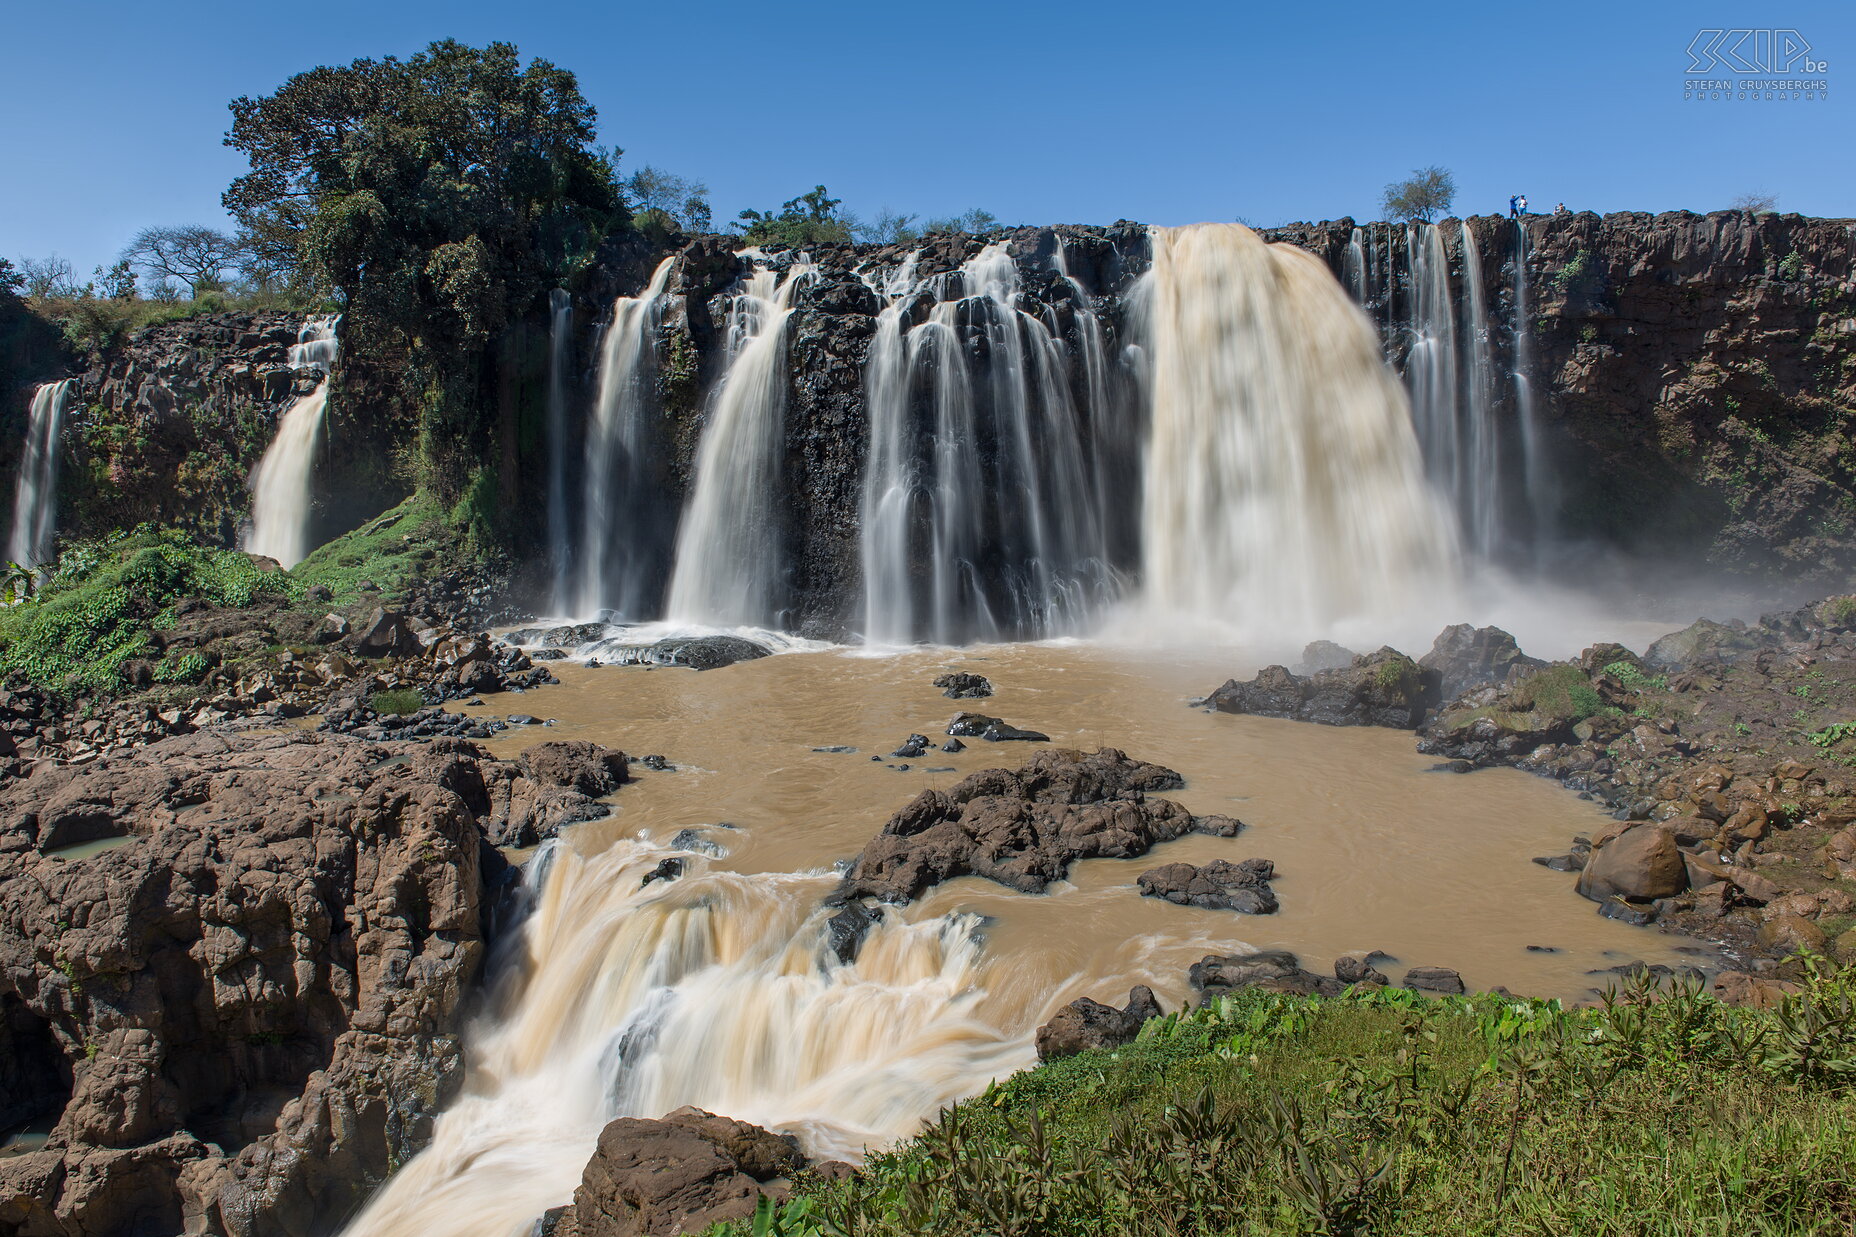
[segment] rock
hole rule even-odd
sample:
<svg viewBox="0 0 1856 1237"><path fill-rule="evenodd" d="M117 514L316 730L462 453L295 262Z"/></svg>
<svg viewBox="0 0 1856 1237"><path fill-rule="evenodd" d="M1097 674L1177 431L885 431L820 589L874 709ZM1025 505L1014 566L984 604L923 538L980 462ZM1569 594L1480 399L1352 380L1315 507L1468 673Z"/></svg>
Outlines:
<svg viewBox="0 0 1856 1237"><path fill-rule="evenodd" d="M950 753L957 753L966 750L966 745L957 738L949 738L946 742L942 744L940 750Z"/></svg>
<svg viewBox="0 0 1856 1237"><path fill-rule="evenodd" d="M540 785L564 788L589 798L598 798L612 793L629 781L628 758L623 752L586 741L551 741L527 748L516 758L523 775Z"/></svg>
<svg viewBox="0 0 1856 1237"><path fill-rule="evenodd" d="M925 736L918 734L911 734L891 755L896 758L911 759L916 759L925 755L929 746L929 741Z"/></svg>
<svg viewBox="0 0 1856 1237"><path fill-rule="evenodd" d="M643 646L625 646L604 650L612 664L672 666L704 670L720 668L769 656L773 651L763 645L739 637L717 636L671 637Z"/></svg>
<svg viewBox="0 0 1856 1237"><path fill-rule="evenodd" d="M305 594L306 599L315 602L328 602L333 600L333 592L328 586L318 584L310 587Z"/></svg>
<svg viewBox="0 0 1856 1237"><path fill-rule="evenodd" d="M1142 873L1136 881L1143 896L1157 897L1177 904L1209 909L1227 909L1247 914L1272 914L1279 908L1269 884L1275 873L1270 860L1252 858L1235 864L1220 858L1200 867L1185 863L1173 863Z"/></svg>
<svg viewBox="0 0 1856 1237"><path fill-rule="evenodd" d="M660 772L674 770L674 765L665 757L659 754L649 754L641 758L640 763L649 770Z"/></svg>
<svg viewBox="0 0 1856 1237"><path fill-rule="evenodd" d="M484 803L482 822L491 841L506 847L529 847L557 834L562 827L607 816L612 809L598 799L612 793L630 779L625 754L584 740L541 743L524 750L513 763L473 761L470 768L456 771L457 784ZM468 744L452 747L458 740L435 740L437 754L467 755L478 750Z"/></svg>
<svg viewBox="0 0 1856 1237"><path fill-rule="evenodd" d="M1371 725L1405 729L1416 729L1435 702L1437 676L1388 647L1371 654L1355 657L1348 667L1300 678L1281 666L1268 666L1248 683L1229 680L1201 703L1221 712L1281 718L1331 725Z"/></svg>
<svg viewBox="0 0 1856 1237"><path fill-rule="evenodd" d="M1339 995L1345 988L1338 978L1317 975L1302 968L1296 956L1286 951L1273 950L1233 956L1208 955L1189 969L1191 987L1202 994L1202 1003L1209 1003L1236 990L1254 987L1269 991L1308 995Z"/></svg>
<svg viewBox="0 0 1856 1237"><path fill-rule="evenodd" d="M1305 677L1327 671L1340 670L1350 667L1359 654L1331 641L1323 639L1310 642L1304 648L1301 661L1294 669L1294 674Z"/></svg>
<svg viewBox="0 0 1856 1237"><path fill-rule="evenodd" d="M1759 928L1757 939L1762 948L1783 953L1808 952L1822 954L1825 950L1828 940L1823 930L1810 920L1794 913L1786 912L1765 920Z"/></svg>
<svg viewBox="0 0 1856 1237"><path fill-rule="evenodd" d="M1800 989L1798 984L1752 973L1739 971L1725 971L1716 976L1711 985L1712 994L1726 1004L1761 1009L1772 1008L1781 1004L1786 996L1797 993Z"/></svg>
<svg viewBox="0 0 1856 1237"><path fill-rule="evenodd" d="M331 612L325 615L310 633L310 642L318 644L328 644L337 642L347 637L350 633L350 624L345 616Z"/></svg>
<svg viewBox="0 0 1856 1237"><path fill-rule="evenodd" d="M1453 700L1472 688L1505 682L1518 670L1538 669L1547 664L1523 654L1513 636L1498 627L1476 628L1468 624L1456 624L1445 629L1436 639L1430 652L1419 659L1419 666L1438 675L1441 701Z"/></svg>
<svg viewBox="0 0 1856 1237"><path fill-rule="evenodd" d="M553 1223L556 1237L668 1237L672 1234L701 1232L711 1225L751 1217L766 1181L798 1171L804 1160L786 1140L749 1124L686 1107L660 1120L620 1118L605 1127L571 1204Z"/></svg>
<svg viewBox="0 0 1856 1237"><path fill-rule="evenodd" d="M830 945L839 960L848 965L854 961L868 932L882 916L881 907L867 907L862 903L853 901L828 919L826 924Z"/></svg>
<svg viewBox="0 0 1856 1237"><path fill-rule="evenodd" d="M1383 956L1379 951L1351 951L1337 957L1334 964L1335 977L1344 984L1371 983L1387 987L1390 982L1386 975L1372 965L1373 959Z"/></svg>
<svg viewBox="0 0 1856 1237"><path fill-rule="evenodd" d="M1408 990L1441 994L1460 995L1466 991L1463 981L1458 973L1448 968L1429 966L1419 966L1407 970L1403 985Z"/></svg>
<svg viewBox="0 0 1856 1237"><path fill-rule="evenodd" d="M1594 850L1576 885L1579 895L1600 903L1619 897L1634 902L1648 902L1681 894L1688 886L1687 866L1671 831L1663 827L1645 824L1629 828Z"/></svg>
<svg viewBox="0 0 1856 1237"><path fill-rule="evenodd" d="M1586 857L1576 852L1570 852L1556 856L1536 857L1531 861L1551 870L1564 873L1582 871Z"/></svg>
<svg viewBox="0 0 1856 1237"><path fill-rule="evenodd" d="M952 672L933 679L933 686L944 689L944 695L950 698L979 698L993 695L993 687L984 676L962 672Z"/></svg>
<svg viewBox="0 0 1856 1237"><path fill-rule="evenodd" d="M382 765L382 744L297 731L256 730L185 735L14 782L0 791L0 1003L8 1058L27 1067L0 1068L0 1109L56 1122L46 1151L0 1161L0 1208L42 1233L179 1232L183 1213L212 1233L298 1233L338 1229L389 1171L421 1148L437 1112L462 1082L461 1030L465 1001L481 971L491 894L508 871L482 836L471 797L446 767L478 759L434 754L430 745L392 744ZM80 820L133 840L75 863L46 860L37 846Z"/></svg>
<svg viewBox="0 0 1856 1237"><path fill-rule="evenodd" d="M1059 748L1038 753L1017 770L989 769L972 774L947 790L925 790L897 813L856 859L834 898L840 903L865 896L892 903L908 901L945 880L976 874L1024 892L1038 892L1065 875L1074 860L1095 857L1131 857L1196 829L1197 820L1176 802L1147 797L1151 791L1178 789L1183 783L1177 773L1106 748L1091 754Z"/></svg>
<svg viewBox="0 0 1856 1237"><path fill-rule="evenodd" d="M1657 672L1680 672L1707 660L1730 661L1741 655L1768 646L1772 641L1757 632L1750 632L1743 622L1720 623L1705 619L1699 619L1688 627L1660 638L1650 645L1643 658L1643 664Z"/></svg>
<svg viewBox="0 0 1856 1237"><path fill-rule="evenodd" d="M982 737L992 741L1049 741L1049 737L1039 732L1019 729L998 718L971 712L963 712L956 715L946 729L947 735L961 737Z"/></svg>
<svg viewBox="0 0 1856 1237"><path fill-rule="evenodd" d="M1160 1015L1160 1008L1151 990L1141 985L1131 991L1128 1006L1118 1010L1086 997L1075 1000L1058 1011L1051 1021L1037 1030L1036 1043L1039 1060L1048 1061L1092 1050L1111 1050L1134 1041L1145 1021Z"/></svg>
<svg viewBox="0 0 1856 1237"><path fill-rule="evenodd" d="M683 859L675 856L662 859L653 869L642 878L640 887L647 886L655 881L673 881L684 873L685 863Z"/></svg>
<svg viewBox="0 0 1856 1237"><path fill-rule="evenodd" d="M354 636L352 646L356 653L367 658L410 657L423 648L416 635L406 623L403 614L377 607L371 614L358 634Z"/></svg>

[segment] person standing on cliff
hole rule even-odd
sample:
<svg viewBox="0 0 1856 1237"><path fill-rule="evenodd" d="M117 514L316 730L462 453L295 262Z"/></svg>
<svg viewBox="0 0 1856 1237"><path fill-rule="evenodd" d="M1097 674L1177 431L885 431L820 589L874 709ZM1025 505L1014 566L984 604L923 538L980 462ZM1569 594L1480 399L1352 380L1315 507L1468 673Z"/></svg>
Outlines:
<svg viewBox="0 0 1856 1237"><path fill-rule="evenodd" d="M1511 219L1517 217L1518 209L1517 203L1519 199L1517 195L1511 195L1509 200L1510 214Z"/></svg>
<svg viewBox="0 0 1856 1237"><path fill-rule="evenodd" d="M1518 195L1518 204L1519 214L1525 216L1528 210L1528 202L1525 194Z"/></svg>

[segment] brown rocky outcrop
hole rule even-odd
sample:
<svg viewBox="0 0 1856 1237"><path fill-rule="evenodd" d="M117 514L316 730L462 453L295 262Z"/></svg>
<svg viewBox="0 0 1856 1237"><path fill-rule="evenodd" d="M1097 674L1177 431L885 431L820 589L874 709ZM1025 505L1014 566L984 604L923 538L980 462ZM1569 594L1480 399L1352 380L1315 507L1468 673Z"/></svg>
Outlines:
<svg viewBox="0 0 1856 1237"><path fill-rule="evenodd" d="M1328 725L1369 725L1405 729L1416 729L1436 702L1439 673L1424 668L1396 650L1383 648L1371 654L1357 655L1346 668L1319 671L1303 678L1280 666L1266 667L1248 683L1231 679L1204 699L1202 704L1220 712L1289 719Z"/></svg>
<svg viewBox="0 0 1856 1237"><path fill-rule="evenodd" d="M1199 866L1181 862L1165 865L1142 873L1137 879L1137 886L1143 895L1162 899L1178 905L1210 909L1227 909L1246 914L1272 914L1279 908L1270 884L1276 872L1270 860L1252 858L1235 863L1221 859Z"/></svg>
<svg viewBox="0 0 1856 1237"><path fill-rule="evenodd" d="M293 731L201 732L8 783L0 804L0 1034L12 1065L0 1069L0 1113L55 1122L45 1149L0 1160L0 1231L60 1237L179 1232L248 1237L332 1231L391 1169L420 1147L438 1110L460 1081L462 1004L483 963L490 898L507 870L481 833L477 785L496 764L466 743L384 745ZM127 841L83 859L45 853L57 845L118 837Z"/></svg>
<svg viewBox="0 0 1856 1237"><path fill-rule="evenodd" d="M1417 661L1420 667L1438 675L1439 700L1451 701L1472 688L1505 682L1516 673L1543 667L1546 663L1526 656L1510 633L1495 627L1476 628L1468 624L1457 624L1446 628L1436 639L1431 650Z"/></svg>
<svg viewBox="0 0 1856 1237"><path fill-rule="evenodd" d="M1147 797L1150 792L1181 788L1183 782L1178 773L1105 747L1091 754L1062 748L1038 753L1017 770L989 769L975 773L945 791L925 790L894 815L856 860L833 898L842 903L869 896L888 903L909 901L943 881L966 875L982 876L1023 892L1041 892L1077 859L1137 856L1157 844L1196 831L1232 837L1241 825L1223 816L1196 817L1174 801Z"/></svg>
<svg viewBox="0 0 1856 1237"><path fill-rule="evenodd" d="M1048 1061L1088 1051L1112 1049L1133 1041L1146 1021L1161 1015L1162 1011L1151 989L1142 984L1130 990L1128 1003L1120 1010L1085 997L1070 1002L1037 1031L1035 1039L1039 1060Z"/></svg>
<svg viewBox="0 0 1856 1237"><path fill-rule="evenodd" d="M549 1237L670 1237L675 1234L701 1232L712 1224L750 1217L762 1193L783 1193L770 1183L798 1171L805 1162L792 1140L748 1123L684 1107L659 1120L619 1118L605 1127L571 1205L545 1217L541 1231Z"/></svg>

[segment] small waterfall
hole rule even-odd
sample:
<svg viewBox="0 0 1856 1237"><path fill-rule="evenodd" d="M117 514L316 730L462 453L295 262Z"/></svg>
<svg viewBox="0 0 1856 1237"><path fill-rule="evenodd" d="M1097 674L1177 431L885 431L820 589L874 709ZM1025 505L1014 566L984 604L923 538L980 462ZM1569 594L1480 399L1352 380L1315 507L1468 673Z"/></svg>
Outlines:
<svg viewBox="0 0 1856 1237"><path fill-rule="evenodd" d="M678 880L641 886L641 879L667 852L624 840L591 859L555 842L539 888L512 979L470 1047L470 1070L463 1092L438 1118L430 1145L389 1180L347 1230L349 1237L518 1237L544 1209L569 1200L604 1124L620 1115L659 1116L687 1103L796 1134L812 1154L850 1158L913 1133L925 1117L1031 1061L1027 1036L1005 1036L976 1013L988 983L974 915L956 915L913 922L891 913L872 930L852 964L839 962L818 901L832 887L829 875L745 876L704 870L705 859L684 856L695 870Z"/></svg>
<svg viewBox="0 0 1856 1237"><path fill-rule="evenodd" d="M8 553L9 560L24 567L44 568L54 556L57 515L57 487L63 424L68 400L76 381L67 379L38 386L30 407L27 434L18 477Z"/></svg>
<svg viewBox="0 0 1856 1237"><path fill-rule="evenodd" d="M1370 322L1318 257L1292 245L1270 245L1239 224L1206 224L1151 231L1153 256L1145 291L1152 406L1144 490L1144 587L1149 606L1303 639L1351 616L1399 612L1451 587L1456 581L1455 541L1448 518L1428 489L1404 391L1384 362Z"/></svg>
<svg viewBox="0 0 1856 1237"><path fill-rule="evenodd" d="M641 530L654 523L647 515L660 499L651 491L655 384L655 340L676 259L667 257L657 266L645 290L637 296L617 298L602 344L594 415L588 432L582 497L583 533L577 557L578 583L572 598L560 598L559 610L589 616L607 608L628 619L646 618L657 603L661 566Z"/></svg>
<svg viewBox="0 0 1856 1237"><path fill-rule="evenodd" d="M553 597L556 611L563 611L571 572L571 550L566 489L566 465L568 424L566 382L571 344L572 304L570 295L562 288L550 292L550 344L546 414L548 441L548 486L547 519L550 560L554 571Z"/></svg>
<svg viewBox="0 0 1856 1237"><path fill-rule="evenodd" d="M678 536L668 607L669 620L681 624L770 627L777 626L785 566L779 522L782 500L778 490L784 453L786 396L789 382L785 328L797 289L811 278L814 269L801 259L783 277L764 267L756 267L731 298L727 315L728 367L713 395L694 470L692 491Z"/></svg>
<svg viewBox="0 0 1856 1237"><path fill-rule="evenodd" d="M249 485L253 496L250 524L242 547L250 553L269 556L288 569L303 559L310 549L311 485L316 457L322 442L329 374L340 352L335 333L340 315L310 316L299 330L298 342L290 350L288 364L295 370L312 369L318 374L316 389L298 398L279 421L277 434L251 474Z"/></svg>
<svg viewBox="0 0 1856 1237"><path fill-rule="evenodd" d="M1116 415L1104 329L1082 284L1069 275L1060 246L1053 265L1071 294L1062 319L1054 307L1037 317L1019 309L1019 270L1005 243L989 245L954 273L915 283L910 265L890 285L865 373L872 443L863 490L864 635L876 644L1046 636L1073 629L1113 593L1115 584L1105 502L1104 444L1112 440ZM1080 400L1071 373L1081 373Z"/></svg>
<svg viewBox="0 0 1856 1237"><path fill-rule="evenodd" d="M1496 418L1494 365L1492 359L1490 327L1477 244L1466 223L1460 231L1464 355L1460 404L1464 446L1454 487L1465 522L1468 547L1484 559L1494 557L1501 548L1502 510L1501 432Z"/></svg>
<svg viewBox="0 0 1856 1237"><path fill-rule="evenodd" d="M1408 259L1412 282L1410 340L1405 373L1410 388L1412 412L1428 473L1435 485L1461 508L1462 448L1462 419L1459 414L1458 355L1455 305L1451 287L1449 259L1440 229L1413 222L1407 235Z"/></svg>
<svg viewBox="0 0 1856 1237"><path fill-rule="evenodd" d="M1559 497L1541 438L1531 385L1531 314L1527 276L1527 233L1525 220L1517 220L1513 270L1512 374L1523 461L1522 468L1531 520L1530 541L1535 554L1554 537Z"/></svg>

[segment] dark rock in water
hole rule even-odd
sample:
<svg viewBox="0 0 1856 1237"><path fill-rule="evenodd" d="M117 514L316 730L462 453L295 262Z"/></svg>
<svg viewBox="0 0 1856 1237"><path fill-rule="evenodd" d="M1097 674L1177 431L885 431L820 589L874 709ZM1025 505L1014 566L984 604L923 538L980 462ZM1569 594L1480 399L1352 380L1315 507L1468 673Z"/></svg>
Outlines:
<svg viewBox="0 0 1856 1237"><path fill-rule="evenodd" d="M855 746L841 745L822 746L810 749L816 753L843 754L853 754L858 750Z"/></svg>
<svg viewBox="0 0 1856 1237"><path fill-rule="evenodd" d="M1039 732L1014 727L999 718L972 712L963 712L956 715L945 730L949 736L982 737L990 741L1049 741L1049 736Z"/></svg>
<svg viewBox="0 0 1856 1237"><path fill-rule="evenodd" d="M1221 712L1282 718L1331 725L1372 725L1404 729L1416 729L1435 702L1437 676L1391 648L1383 648L1372 654L1359 656L1345 669L1324 671L1303 679L1281 666L1268 666L1249 682L1230 680L1201 702Z"/></svg>
<svg viewBox="0 0 1856 1237"><path fill-rule="evenodd" d="M1040 1060L1049 1061L1091 1050L1111 1050L1133 1041L1146 1021L1161 1015L1161 1009L1150 988L1143 985L1131 990L1128 1003L1123 1009L1116 1009L1086 997L1067 1004L1046 1024L1036 1032L1036 1045Z"/></svg>
<svg viewBox="0 0 1856 1237"><path fill-rule="evenodd" d="M1195 817L1194 832L1219 837L1236 837L1245 827L1244 822L1219 813Z"/></svg>
<svg viewBox="0 0 1856 1237"><path fill-rule="evenodd" d="M1506 682L1517 672L1542 668L1546 663L1523 654L1513 636L1496 626L1476 628L1468 624L1457 624L1446 628L1436 639L1430 652L1419 659L1419 666L1438 675L1440 700L1451 701L1472 688Z"/></svg>
<svg viewBox="0 0 1856 1237"><path fill-rule="evenodd" d="M507 716L507 721L514 725L535 725L540 724L540 719L532 715L524 714L512 714Z"/></svg>
<svg viewBox="0 0 1856 1237"><path fill-rule="evenodd" d="M993 695L993 687L984 676L962 672L954 672L939 676L933 680L933 686L945 689L943 694L950 698L979 698Z"/></svg>
<svg viewBox="0 0 1856 1237"><path fill-rule="evenodd" d="M906 763L889 766L896 771L908 771L911 766Z"/></svg>
<svg viewBox="0 0 1856 1237"><path fill-rule="evenodd" d="M840 961L848 965L854 961L869 930L882 916L881 908L867 907L861 902L853 901L828 919L826 925L830 946Z"/></svg>
<svg viewBox="0 0 1856 1237"><path fill-rule="evenodd" d="M988 726L1001 720L985 715L972 712L961 712L954 717L946 729L946 733L951 736L974 737L980 736Z"/></svg>
<svg viewBox="0 0 1856 1237"><path fill-rule="evenodd" d="M1581 871L1584 865L1583 859L1578 854L1568 853L1555 856L1536 857L1531 861L1554 871L1565 873Z"/></svg>
<svg viewBox="0 0 1856 1237"><path fill-rule="evenodd" d="M611 650L613 663L625 665L677 666L703 670L719 668L772 655L771 650L752 641L732 636L668 637L650 645Z"/></svg>
<svg viewBox="0 0 1856 1237"><path fill-rule="evenodd" d="M684 873L685 861L675 856L662 859L641 881L641 886L647 886L657 880L671 881L678 878Z"/></svg>
<svg viewBox="0 0 1856 1237"><path fill-rule="evenodd" d="M1409 990L1442 994L1459 995L1467 991L1459 973L1447 968L1427 966L1412 967L1406 973L1403 986Z"/></svg>
<svg viewBox="0 0 1856 1237"><path fill-rule="evenodd" d="M966 750L966 745L957 738L949 738L947 742L941 745L942 752L957 753Z"/></svg>
<svg viewBox="0 0 1856 1237"><path fill-rule="evenodd" d="M1456 774L1464 774L1474 772L1476 767L1472 762L1462 759L1454 759L1431 765L1427 772L1444 772Z"/></svg>
<svg viewBox="0 0 1856 1237"><path fill-rule="evenodd" d="M1385 974L1372 965L1373 959L1385 956L1378 951L1367 950L1348 952L1337 957L1334 964L1335 977L1343 983L1350 984L1369 983L1388 987L1390 981Z"/></svg>
<svg viewBox="0 0 1856 1237"><path fill-rule="evenodd" d="M897 758L912 759L919 758L926 754L929 746L929 741L925 736L918 734L911 734L898 749L891 753L892 757Z"/></svg>
<svg viewBox="0 0 1856 1237"><path fill-rule="evenodd" d="M640 763L646 768L653 771L668 771L674 767L665 757L659 754L650 754L641 758Z"/></svg>
<svg viewBox="0 0 1856 1237"><path fill-rule="evenodd" d="M1304 648L1301 661L1293 670L1298 676L1309 676L1326 671L1344 669L1351 666L1358 654L1334 642L1323 639L1310 642Z"/></svg>
<svg viewBox="0 0 1856 1237"><path fill-rule="evenodd" d="M987 726L981 736L991 742L1018 741L1049 742L1049 736L1044 733L1012 726L996 719L992 724Z"/></svg>
<svg viewBox="0 0 1856 1237"><path fill-rule="evenodd" d="M1656 911L1649 907L1634 905L1620 898L1613 898L1599 903L1598 914L1602 917L1641 927L1650 925L1656 918Z"/></svg>
<svg viewBox="0 0 1856 1237"><path fill-rule="evenodd" d="M570 1206L551 1219L554 1233L576 1237L667 1237L672 1234L701 1232L713 1225L752 1217L767 1182L796 1173L805 1162L793 1141L751 1124L685 1107L659 1120L621 1118L612 1122L603 1131Z"/></svg>
<svg viewBox="0 0 1856 1237"><path fill-rule="evenodd" d="M1189 973L1191 986L1202 994L1202 1003L1208 1003L1235 990L1254 987L1269 991L1310 995L1338 995L1345 987L1337 978L1314 974L1302 968L1296 956L1286 951L1272 950L1245 955L1227 956L1209 955L1191 967Z"/></svg>
<svg viewBox="0 0 1856 1237"><path fill-rule="evenodd" d="M484 764L474 779L462 770L449 774L460 791L482 796L488 807L483 818L486 834L499 846L528 847L557 834L563 826L608 816L611 807L598 801L630 780L625 754L588 741L541 743L522 752L515 761ZM453 740L439 740L433 745L439 752L463 755L476 750Z"/></svg>
<svg viewBox="0 0 1856 1237"><path fill-rule="evenodd" d="M1547 953L1555 953L1560 952L1558 948L1554 947L1531 944L1525 947L1528 952Z"/></svg>
<svg viewBox="0 0 1856 1237"><path fill-rule="evenodd" d="M1074 860L1097 857L1130 857L1196 830L1199 821L1176 802L1148 797L1151 792L1179 788L1184 782L1173 770L1131 759L1113 748L1089 754L1062 748L1038 753L1017 770L987 769L970 775L946 790L924 790L892 818L855 861L836 897L842 900L866 896L887 902L906 902L945 880L976 874L1025 892L1041 892L1051 881L1063 878Z"/></svg>
<svg viewBox="0 0 1856 1237"><path fill-rule="evenodd" d="M1680 894L1688 888L1688 867L1672 830L1664 825L1640 824L1627 829L1597 847L1583 867L1576 887L1579 895L1605 905L1618 897L1634 902L1648 902Z"/></svg>
<svg viewBox="0 0 1856 1237"><path fill-rule="evenodd" d="M1143 896L1160 898L1179 905L1211 909L1227 909L1246 914L1271 914L1279 908L1269 884L1274 875L1273 862L1254 858L1234 864L1225 860L1215 860L1201 867L1186 863L1173 863L1142 873L1136 881Z"/></svg>
<svg viewBox="0 0 1856 1237"><path fill-rule="evenodd" d="M669 843L673 849L690 851L720 858L726 853L723 847L707 839L697 828L684 828L676 833Z"/></svg>
<svg viewBox="0 0 1856 1237"><path fill-rule="evenodd" d="M537 648L526 654L534 661L554 661L565 660L569 654L559 648Z"/></svg>

